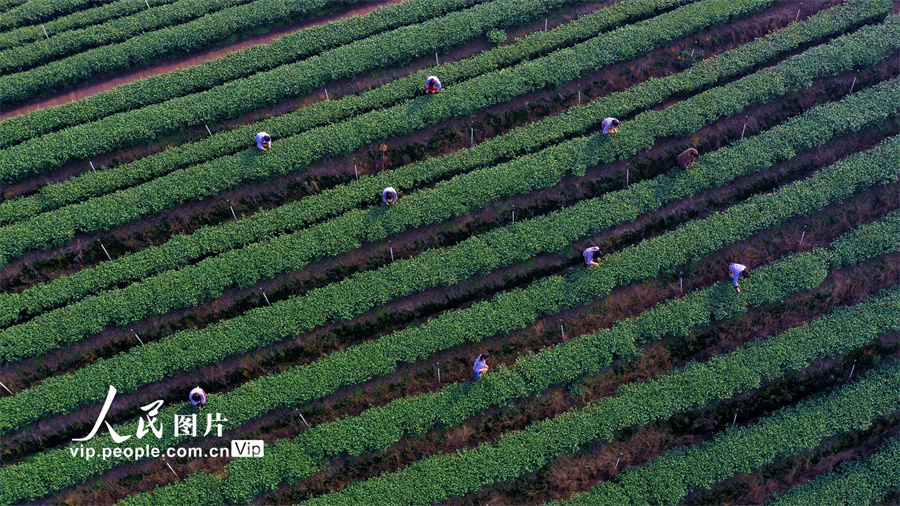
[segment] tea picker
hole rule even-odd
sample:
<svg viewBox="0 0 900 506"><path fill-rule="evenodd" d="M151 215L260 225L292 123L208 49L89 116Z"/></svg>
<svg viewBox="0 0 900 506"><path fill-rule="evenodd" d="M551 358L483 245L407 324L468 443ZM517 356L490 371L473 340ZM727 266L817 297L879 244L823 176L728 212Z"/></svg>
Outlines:
<svg viewBox="0 0 900 506"><path fill-rule="evenodd" d="M189 397L192 404L199 407L199 409L203 409L205 407L207 396L204 390L198 386L190 391Z"/></svg>
<svg viewBox="0 0 900 506"><path fill-rule="evenodd" d="M395 203L399 198L398 193L393 187L388 187L383 190L382 194L382 198L383 202L387 205L391 205Z"/></svg>
<svg viewBox="0 0 900 506"><path fill-rule="evenodd" d="M264 132L258 132L255 137L257 144L258 150L265 151L272 147L272 141L271 137L268 133Z"/></svg>
<svg viewBox="0 0 900 506"><path fill-rule="evenodd" d="M677 163L685 169L689 169L690 167L694 165L696 159L699 155L698 151L694 148L690 148L680 153L677 157Z"/></svg>
<svg viewBox="0 0 900 506"><path fill-rule="evenodd" d="M615 118L608 117L602 120L601 124L603 128L602 129L602 134L614 133L618 133L618 126L620 125L620 121Z"/></svg>
<svg viewBox="0 0 900 506"><path fill-rule="evenodd" d="M484 354L479 354L473 366L473 381L477 380L489 369L486 363L486 359L490 356L486 353L482 353Z"/></svg>
<svg viewBox="0 0 900 506"><path fill-rule="evenodd" d="M442 89L441 81L435 76L429 76L426 80L425 85L426 83L426 93L436 93Z"/></svg>
<svg viewBox="0 0 900 506"><path fill-rule="evenodd" d="M746 273L749 278L750 273L746 266L737 263L733 263L729 265L729 276L733 279L733 284L737 291L737 293L740 293L740 288L738 283L738 279L742 273Z"/></svg>
<svg viewBox="0 0 900 506"><path fill-rule="evenodd" d="M595 247L590 247L584 250L583 253L586 265L591 266L591 265L596 266L600 265L596 258L597 253L601 250L599 247L593 246Z"/></svg>

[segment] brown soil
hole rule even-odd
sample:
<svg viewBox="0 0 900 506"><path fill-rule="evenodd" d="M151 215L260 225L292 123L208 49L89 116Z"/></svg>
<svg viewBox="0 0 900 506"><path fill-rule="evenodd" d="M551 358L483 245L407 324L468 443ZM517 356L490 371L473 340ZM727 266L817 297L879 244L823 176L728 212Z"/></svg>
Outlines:
<svg viewBox="0 0 900 506"><path fill-rule="evenodd" d="M272 106L246 113L236 118L208 124L211 133L252 124L273 116L285 114L328 98L335 99L350 94L355 94L367 89L392 81L433 65L434 59L430 56L416 59L402 67L381 69L355 78L339 80L303 96L286 99ZM210 137L206 126L201 124L176 133L172 133L162 136L153 143L134 146L95 156L90 159L96 168L113 167L148 156L168 148ZM62 181L91 170L89 165L82 161L74 161L51 173L35 176L6 187L0 185L0 189L6 199L32 194L44 185ZM463 59L491 47L483 36L441 55L439 60L444 63ZM612 0L590 3L555 13L557 25L608 5ZM543 21L535 22L507 32L510 37L523 37L529 33L543 29ZM395 3L399 0L384 3Z"/></svg>
<svg viewBox="0 0 900 506"><path fill-rule="evenodd" d="M429 376L430 376L430 372L431 370L429 366L430 365L424 365L420 364L416 366L415 367L411 366L407 369L410 371L418 370L420 371L420 375ZM460 367L460 364L457 364L456 371L457 372L444 373L445 375L444 377L446 382L450 378L445 374L449 374L452 377L457 376L461 376L459 375L465 376L466 372L466 367L464 367L468 364L461 364L464 366ZM225 374L221 369L220 370L214 371L208 371L203 374L213 374L220 375L224 376ZM191 467L195 467L193 466L187 468L183 467L176 467L177 470L178 468L180 473L181 472L185 471L185 469L191 470ZM249 358L251 362L257 360L257 357L255 355L252 357L244 357L244 359L248 359ZM168 469L164 467L163 468L161 472L162 474L169 473ZM359 402L358 401L357 406L363 406L367 404L366 402ZM315 419L310 419L310 416L307 416L307 419L311 421L313 423L321 423L319 422L314 422ZM165 482L168 478L169 477L164 477L166 478L161 478L161 482ZM292 426L296 425L296 421L289 422ZM669 291L673 290L670 283L668 287ZM552 322L548 324L551 328L554 326ZM807 241L811 241L811 239L809 239L810 235L807 235ZM896 194L896 187L891 190ZM729 128L728 133L730 133L733 128ZM379 325L378 328L383 328L385 327ZM569 330L567 328L567 336L570 335L568 334ZM193 382L193 378L190 378L192 379L188 382ZM814 228L812 229L814 230L818 230L820 229ZM460 368L463 372L461 373L459 372ZM368 316L371 320L371 315L367 315ZM522 207L528 208L527 205ZM281 416L284 417L284 415L282 412ZM609 242L615 243L615 241L611 241ZM405 391L402 395L406 395ZM461 429L453 429L456 430L463 430ZM267 419L272 417L268 416ZM272 432L273 435L276 432ZM677 444L673 442L672 444ZM152 396L155 397L159 397L157 396ZM383 245L381 245L382 247L383 249ZM766 258L768 257L764 257L762 258ZM514 357L514 353L512 356ZM129 491L132 492L133 494L133 491ZM818 232L817 235L819 235ZM584 325L587 326L587 324ZM131 404L131 402L128 403ZM526 211L527 214L527 209ZM230 211L229 214L230 216ZM359 264L354 264L357 265ZM614 315L613 318L615 317ZM353 387L356 388L358 387ZM133 404L136 405L138 404Z"/></svg>
<svg viewBox="0 0 900 506"><path fill-rule="evenodd" d="M351 6L338 8L336 12L324 16L291 23L274 28L263 34L245 36L241 40L196 52L178 58L168 59L113 76L101 76L57 94L47 97L40 97L0 112L0 120L16 116L39 109L60 105L98 94L124 84L185 68L199 65L203 63L257 44L268 44L285 35L307 28L354 16L367 14L378 7L398 3L403 0L366 0Z"/></svg>
<svg viewBox="0 0 900 506"><path fill-rule="evenodd" d="M762 237L753 239L753 247L742 244L734 245L735 249L748 253L754 249L757 244L759 248L765 249L768 247L770 251L759 251L759 256L766 257L781 256L770 249L774 245L785 250L782 254L792 249L797 249L794 241L799 230L799 224L793 224L793 227L788 227L787 232L783 230L766 234ZM395 385L389 388L382 389L383 392L387 391L389 398L373 403L371 397L367 396L358 400L355 404L355 408L350 411L355 411L364 409L374 404L379 405L390 400L396 396L409 395L416 392L411 392L409 388L399 388L399 392L394 391ZM520 347L513 343L502 343L502 349L498 351L490 347L488 348L499 362L512 362L515 358L517 351ZM424 383L425 389L434 388L435 384L432 369L428 367L424 367L419 370L416 378L410 381L410 383ZM451 381L460 379L464 379L467 375L467 363L457 363L454 372L444 369L444 381ZM304 406L303 410L307 419L313 424L320 423L327 420L320 420L314 408ZM832 206L830 214L839 214L847 212L847 209L852 209L854 213L863 202L854 205ZM712 282L718 277L710 273L715 272L714 269L709 269L699 266L699 272L706 273L706 281ZM555 322L551 321L555 318L549 318L549 325L545 322L544 327L550 335L555 337ZM616 314L615 308L611 310L607 309L607 321L611 322L614 318L620 318L625 315ZM722 262L734 253L727 251L719 255L712 262ZM823 310L831 306L836 303L846 303L846 299L836 301L828 301L819 308ZM815 217L815 220L820 222L827 221L834 221L827 212L826 214ZM586 320L582 324L586 326L585 330L590 331L598 327L591 322ZM843 279L855 280L872 277L855 274L846 277ZM670 283L665 287L667 292L664 296L671 296L674 289L672 284ZM575 335L579 333L577 328L566 329L569 336ZM760 335L757 327L755 332L752 331L747 334L750 338ZM346 416L348 412L342 412L326 417L332 419L332 416ZM732 348L741 342L740 340L735 340L728 348ZM528 343L524 348L535 349L534 343ZM291 420L290 425L296 429L296 423ZM547 344L545 335L540 342ZM355 387L352 389L345 389L357 392L359 388ZM780 322L775 322L775 324L785 324L785 319ZM768 325L773 325L772 319L768 319ZM729 328L727 333L732 334L734 329ZM893 277L900 275L900 272L894 272ZM823 242L827 242L829 239L823 236ZM841 231L836 229L832 232L836 234ZM879 284L884 283L886 279L882 278ZM787 321L796 322L796 319L787 319ZM491 344L486 345L481 345L483 349ZM504 341L501 337L495 341ZM696 355L691 358L702 358ZM772 235L777 237L767 237L767 235ZM872 285L866 285L870 290ZM784 328L779 328L775 331L782 330ZM275 433L267 430L266 433ZM896 188L891 190L896 193ZM878 210L883 212L883 207ZM610 309L616 306L610 305ZM891 279L890 282L897 281ZM722 353L728 349L723 349Z"/></svg>
<svg viewBox="0 0 900 506"><path fill-rule="evenodd" d="M384 162L373 144L338 160L326 160L300 175L290 175L267 182L248 185L237 191L199 203L188 203L157 217L140 220L113 231L79 237L69 246L24 255L0 271L2 288L20 290L59 275L74 272L105 260L106 256L97 242L99 238L114 257L162 243L176 233L189 233L204 225L211 225L231 219L230 201L240 217L263 209L269 209L298 199L308 194L352 180L354 176L349 166L357 164L362 174L377 172L431 156L441 155L468 146L468 127L474 120L462 118L389 142L390 149ZM584 82L594 83L581 98L586 100L620 90L651 77L669 74L675 71L672 55L692 44L693 37L680 42L676 48L664 48L639 59L614 66L557 91L535 93L516 101L487 109L477 114L474 123L482 123L482 130L474 132L478 142L506 132L514 127L566 109L578 101L578 92ZM711 46L710 55L737 45L758 34L744 26L731 26L699 37ZM764 21L752 17L758 31L779 19L783 23L793 20L788 8L777 17L767 12L762 14ZM753 132L755 125L749 125L749 131Z"/></svg>
<svg viewBox="0 0 900 506"><path fill-rule="evenodd" d="M301 363L306 363L322 354L351 344L361 337L371 337L371 333L392 331L393 327L400 328L411 319L431 314L436 310L451 308L471 300L472 294L479 299L491 296L497 289L504 289L531 280L536 273L547 272L548 267L555 269L567 265L568 259L550 255L523 270L517 267L494 273L474 285L446 290L433 290L424 295L393 302L387 309L377 310L348 323L321 329L313 334L321 337L314 339L296 339L270 348L266 353L254 352L246 356L235 357L218 364L205 373L204 383L216 382L226 389L234 386L233 381L242 382L247 378L270 373ZM832 144L831 148L798 157L788 168L782 168L748 180L735 187L711 191L703 197L718 206L729 205L742 199L748 189L752 192L763 191L770 187L784 182L785 173L790 180L803 174L812 166L829 163L844 154L863 148L869 143L877 142L886 132L874 135L861 134ZM616 228L615 234L599 242L606 252L637 241L646 236L648 231L652 234L662 232L673 223L697 217L698 204L693 198L665 210L650 214L636 223ZM103 355L130 347L134 338L124 329L112 329L99 336L99 342L108 341L110 335L117 336L111 347L98 350L94 340L85 343L86 348L74 347L70 351L75 354L76 362L62 366L68 368L76 368L84 363L83 359L94 360L99 352ZM601 169L600 173L591 170L585 179L573 178L553 189L553 193L567 195L561 202L550 201L550 209L571 204L573 200L590 197L593 192L602 193L610 188L593 188L585 194L584 186L592 187L591 183L604 178L609 179L608 172ZM183 316L180 328L195 327L205 311L215 319L223 316L220 300L198 309L185 311L160 318L164 321ZM91 423L93 419L81 412L41 428L40 432L50 431L62 434L79 428L68 427L73 417L80 420L79 427L85 423ZM31 361L21 364L20 372L31 370L40 371L47 366L51 370L60 365L55 359L48 361ZM253 290L245 290L237 310L245 309L240 303L256 305L262 302ZM488 208L486 221L494 226L505 222L504 212ZM147 321L135 326L145 341L159 338L167 334L171 328L149 335L142 325ZM415 241L405 247L402 236L399 242L395 242L397 256L405 257L409 254L403 249L410 246L418 250L422 245ZM141 397L161 397L159 385L147 387ZM194 374L183 374L174 382L188 384L198 380ZM383 243L376 245L376 252L385 263L389 255ZM689 278L686 288L690 289L692 276L696 282L699 273L686 271L685 276ZM263 286L275 300L277 292L270 287L276 282L269 282ZM529 213L529 206L520 203L519 208L524 215L544 213ZM444 234L427 230L423 237L440 237ZM465 236L482 231L469 229L460 231ZM354 265L365 264L365 255L354 260ZM671 151L671 146L653 148L660 152ZM813 237L810 233L805 241L808 246L813 244ZM723 197L733 191L738 193L737 197ZM165 388L166 395L172 396L173 388ZM349 330L349 334L345 331L334 334L340 327ZM300 354L288 351L299 346ZM782 108L777 103L763 107ZM17 389L27 386L13 383ZM21 439L30 439L28 435L22 434ZM286 360L285 351L293 358ZM138 405L136 400L125 405ZM716 129L722 126L712 125L709 129ZM419 230L406 235L416 236ZM243 373L237 374L237 369L243 369ZM664 160L658 165L667 166ZM774 182L765 182L774 177ZM318 269L314 267L304 272ZM502 204L495 207L506 207Z"/></svg>
<svg viewBox="0 0 900 506"><path fill-rule="evenodd" d="M376 268L389 262L391 245L397 258L409 258L426 249L451 245L469 235L480 234L508 222L507 209L517 209L520 219L526 219L620 187L622 168L632 166L634 180L652 177L668 169L667 160L681 149L682 139L671 139L661 143L640 158L591 171L586 177L570 177L553 188L515 197L449 222L413 230L387 240L365 246L355 252L312 263L301 271L265 281L247 289L229 289L221 296L198 307L173 311L165 315L147 318L127 328L111 328L70 348L58 350L50 357L43 357L14 364L8 372L13 389L24 389L50 374L61 374L127 349L138 344L129 329L134 328L144 342L157 340L173 332L187 328L201 328L225 318L236 316L263 303L261 291L272 301L300 295L311 289L335 282L355 272ZM802 102L807 107L829 95L820 91L816 99L803 95L776 100L750 111L753 116L764 118L769 124L781 121L782 115L795 113L796 104ZM710 151L734 137L743 119L743 115L710 125L693 136L705 139L710 145L700 145L702 151ZM886 135L882 132L876 135L854 135L851 142L843 141L841 148L830 153L848 153L847 148L862 149ZM617 250L620 244L604 244L604 251ZM624 228L634 235L639 227L631 225ZM812 89L827 88L829 83L824 81ZM670 217L666 224L678 223ZM836 82L850 76L838 76Z"/></svg>
<svg viewBox="0 0 900 506"><path fill-rule="evenodd" d="M754 473L742 473L716 486L709 491L695 492L684 503L697 505L714 503L723 504L761 504L773 498L775 493L783 493L833 470L842 464L867 460L888 440L900 435L896 416L889 419L877 421L874 426L864 431L852 431L839 437L830 438L812 452L806 452L789 459L780 459L774 463ZM896 501L885 501L878 504L896 504Z"/></svg>

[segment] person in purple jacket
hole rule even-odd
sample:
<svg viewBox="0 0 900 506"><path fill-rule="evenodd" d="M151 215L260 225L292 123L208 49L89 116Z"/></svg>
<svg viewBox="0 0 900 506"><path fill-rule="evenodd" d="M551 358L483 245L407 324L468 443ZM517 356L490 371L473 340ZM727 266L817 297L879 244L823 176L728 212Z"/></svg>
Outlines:
<svg viewBox="0 0 900 506"><path fill-rule="evenodd" d="M204 390L198 386L190 391L189 398L193 405L199 407L199 409L203 409L205 407L207 396Z"/></svg>
<svg viewBox="0 0 900 506"><path fill-rule="evenodd" d="M750 273L746 266L741 264L735 263L729 264L729 276L732 278L734 287L736 288L737 293L740 293L740 288L738 283L738 279L743 272L749 277Z"/></svg>
<svg viewBox="0 0 900 506"><path fill-rule="evenodd" d="M600 265L596 258L601 248L595 246L594 247L590 247L584 250L583 253L586 265L591 266L598 266Z"/></svg>
<svg viewBox="0 0 900 506"><path fill-rule="evenodd" d="M487 353L479 354L473 366L473 381L477 380L489 369L486 363L486 359L490 357Z"/></svg>

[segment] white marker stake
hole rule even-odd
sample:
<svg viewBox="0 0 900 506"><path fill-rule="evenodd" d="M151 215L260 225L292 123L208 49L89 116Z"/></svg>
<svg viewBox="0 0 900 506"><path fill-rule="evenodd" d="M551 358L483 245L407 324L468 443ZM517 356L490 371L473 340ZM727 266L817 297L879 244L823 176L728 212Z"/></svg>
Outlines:
<svg viewBox="0 0 900 506"><path fill-rule="evenodd" d="M733 424L731 425L735 425L737 416L737 412L736 412L733 420Z"/></svg>
<svg viewBox="0 0 900 506"><path fill-rule="evenodd" d="M679 282L679 287L680 293L683 293L683 277L680 277Z"/></svg>
<svg viewBox="0 0 900 506"><path fill-rule="evenodd" d="M296 413L297 412L301 419L307 427L307 428L311 428L310 427L308 423L305 419L302 414L299 410L295 408Z"/></svg>
<svg viewBox="0 0 900 506"><path fill-rule="evenodd" d="M329 95L326 87L324 90L325 91L326 99L327 100L329 100Z"/></svg>
<svg viewBox="0 0 900 506"><path fill-rule="evenodd" d="M357 182L358 180L359 182L359 178L357 166L358 165L354 164L354 169Z"/></svg>
<svg viewBox="0 0 900 506"><path fill-rule="evenodd" d="M267 295L263 290L262 292L263 296L268 305L272 306L271 305L271 304L268 298L267 299Z"/></svg>
<svg viewBox="0 0 900 506"><path fill-rule="evenodd" d="M629 185L630 175L630 168L627 168L626 171L626 187L630 186Z"/></svg>
<svg viewBox="0 0 900 506"><path fill-rule="evenodd" d="M230 208L235 221L238 221L238 219L236 216L235 210L234 209L229 200L229 206Z"/></svg>
<svg viewBox="0 0 900 506"><path fill-rule="evenodd" d="M620 457L618 458L617 459L616 463L614 467L614 469L617 469L617 467L621 459L622 454L620 452Z"/></svg>
<svg viewBox="0 0 900 506"><path fill-rule="evenodd" d="M392 262L394 262L394 255L393 251L392 246L389 246L390 250L390 253Z"/></svg>
<svg viewBox="0 0 900 506"><path fill-rule="evenodd" d="M148 0L145 0L145 2L147 6L148 10L150 7Z"/></svg>
<svg viewBox="0 0 900 506"><path fill-rule="evenodd" d="M515 223L515 212L513 209L512 214L512 223Z"/></svg>
<svg viewBox="0 0 900 506"><path fill-rule="evenodd" d="M562 324L560 322L560 326L562 341L565 341L564 329Z"/></svg>
<svg viewBox="0 0 900 506"><path fill-rule="evenodd" d="M800 13L800 9L799 8L797 14L795 18L795 22L797 22L799 18Z"/></svg>
<svg viewBox="0 0 900 506"><path fill-rule="evenodd" d="M98 239L98 243L100 243L101 247L108 258L109 260L113 260L103 244Z"/></svg>
<svg viewBox="0 0 900 506"><path fill-rule="evenodd" d="M206 128L210 136L212 136L212 132L211 131L206 123L204 123L204 125Z"/></svg>
<svg viewBox="0 0 900 506"><path fill-rule="evenodd" d="M0 386L1 386L8 392L12 395L14 395L12 391L1 382L0 381Z"/></svg>
<svg viewBox="0 0 900 506"><path fill-rule="evenodd" d="M49 39L50 38L48 32L47 32L45 27L43 24L41 25L47 39Z"/></svg>
<svg viewBox="0 0 900 506"><path fill-rule="evenodd" d="M581 105L581 92L579 89L578 94L578 104Z"/></svg>
<svg viewBox="0 0 900 506"><path fill-rule="evenodd" d="M545 18L545 25L544 30L546 31L548 28L548 18Z"/></svg>
<svg viewBox="0 0 900 506"><path fill-rule="evenodd" d="M799 244L801 247L804 239L805 233L805 231L804 230L801 235L800 242L799 240Z"/></svg>
<svg viewBox="0 0 900 506"><path fill-rule="evenodd" d="M440 65L438 57L438 53L435 53L436 65Z"/></svg>
<svg viewBox="0 0 900 506"><path fill-rule="evenodd" d="M93 163L91 162L93 161L89 161L91 167L94 172L96 172L96 169Z"/></svg>
<svg viewBox="0 0 900 506"><path fill-rule="evenodd" d="M164 461L171 471L180 479L180 477L175 471L169 463L163 458Z"/></svg>
<svg viewBox="0 0 900 506"><path fill-rule="evenodd" d="M145 345L144 344L137 333L132 329L130 329L131 331L137 339L141 345Z"/></svg>
<svg viewBox="0 0 900 506"><path fill-rule="evenodd" d="M747 123L745 122L742 130L741 139L745 138L744 137L745 131L746 131Z"/></svg>
<svg viewBox="0 0 900 506"><path fill-rule="evenodd" d="M437 363L437 368L436 366L437 373L437 377L439 384L441 383L440 368L440 363Z"/></svg>
<svg viewBox="0 0 900 506"><path fill-rule="evenodd" d="M695 52L695 48L693 48L691 53L690 57L693 58Z"/></svg>
<svg viewBox="0 0 900 506"><path fill-rule="evenodd" d="M470 146L474 147L474 129L472 128L470 128Z"/></svg>
<svg viewBox="0 0 900 506"><path fill-rule="evenodd" d="M856 77L855 75L853 82L852 82L850 90L848 94L852 94L853 89L857 80L858 74Z"/></svg>
<svg viewBox="0 0 900 506"><path fill-rule="evenodd" d="M854 365L852 366L850 375L849 376L848 381L851 380L852 380L853 373L855 369L855 362L854 360Z"/></svg>

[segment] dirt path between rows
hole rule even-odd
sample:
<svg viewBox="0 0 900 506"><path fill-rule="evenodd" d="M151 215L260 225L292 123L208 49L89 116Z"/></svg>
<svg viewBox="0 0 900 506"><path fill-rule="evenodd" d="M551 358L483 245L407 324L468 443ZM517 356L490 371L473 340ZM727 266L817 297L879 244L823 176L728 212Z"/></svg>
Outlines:
<svg viewBox="0 0 900 506"><path fill-rule="evenodd" d="M36 110L59 105L89 97L112 89L118 86L181 69L199 65L209 60L213 60L257 44L269 44L280 37L303 29L336 21L349 17L366 14L382 6L398 3L404 0L366 0L324 16L292 23L275 28L265 34L251 35L238 41L199 51L178 58L168 59L123 73L99 77L63 92L46 97L40 97L0 113L0 120L27 113Z"/></svg>

